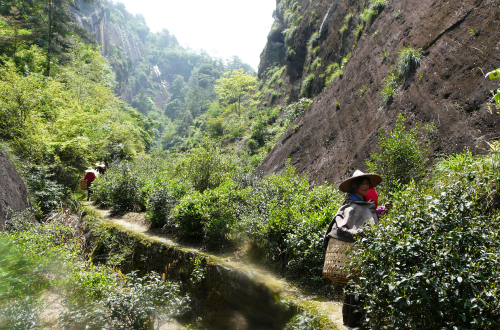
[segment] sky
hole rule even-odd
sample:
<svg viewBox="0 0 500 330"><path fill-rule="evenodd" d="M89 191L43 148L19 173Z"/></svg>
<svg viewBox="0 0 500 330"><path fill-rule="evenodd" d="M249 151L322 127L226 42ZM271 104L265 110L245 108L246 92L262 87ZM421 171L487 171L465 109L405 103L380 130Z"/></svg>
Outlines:
<svg viewBox="0 0 500 330"><path fill-rule="evenodd" d="M175 35L182 46L188 47L194 50L203 49L213 56L227 58L236 55L255 69L258 68L261 53L265 46L273 21L272 14L276 6L276 0L114 0L124 3L128 11L135 15L141 13L145 18L148 25L152 32L158 32L165 28Z"/></svg>

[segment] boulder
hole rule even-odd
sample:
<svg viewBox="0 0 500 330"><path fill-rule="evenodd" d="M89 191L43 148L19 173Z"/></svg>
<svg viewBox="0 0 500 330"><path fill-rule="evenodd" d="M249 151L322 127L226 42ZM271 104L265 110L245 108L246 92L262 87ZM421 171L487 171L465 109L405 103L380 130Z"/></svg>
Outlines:
<svg viewBox="0 0 500 330"><path fill-rule="evenodd" d="M4 152L0 150L0 230L4 231L6 219L14 213L25 211L27 209L32 209L27 189L22 179Z"/></svg>

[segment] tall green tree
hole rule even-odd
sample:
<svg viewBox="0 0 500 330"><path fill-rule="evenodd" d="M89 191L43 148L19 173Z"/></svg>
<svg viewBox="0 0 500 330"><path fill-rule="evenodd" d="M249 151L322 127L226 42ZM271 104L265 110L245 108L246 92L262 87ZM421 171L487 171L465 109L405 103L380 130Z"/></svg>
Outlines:
<svg viewBox="0 0 500 330"><path fill-rule="evenodd" d="M44 32L40 33L42 37L41 43L46 51L46 75L50 75L53 56L61 54L68 51L71 45L70 35L76 35L82 38L87 44L94 41L86 29L79 25L72 14L70 10L79 10L75 0L39 0L41 13L43 20L38 28ZM96 0L83 0L84 3L92 3Z"/></svg>
<svg viewBox="0 0 500 330"><path fill-rule="evenodd" d="M256 89L257 81L257 77L245 73L242 68L238 70L235 69L231 72L224 73L224 76L217 80L217 84L215 87L217 93L220 99L227 104L231 103L235 103L235 110L239 116L241 113L241 102L247 93L251 91Z"/></svg>

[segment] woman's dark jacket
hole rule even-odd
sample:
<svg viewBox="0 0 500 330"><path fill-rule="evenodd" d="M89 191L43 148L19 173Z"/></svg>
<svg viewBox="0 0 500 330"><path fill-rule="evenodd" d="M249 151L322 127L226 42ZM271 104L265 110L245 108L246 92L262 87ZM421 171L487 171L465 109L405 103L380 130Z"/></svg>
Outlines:
<svg viewBox="0 0 500 330"><path fill-rule="evenodd" d="M378 224L378 217L376 211L375 204L371 202L361 201L356 201L349 195L347 195L344 204L339 209L334 217L325 233L324 238L323 245L326 249L328 245L329 236L343 241L350 242L354 242L354 235L361 233L363 227L367 224Z"/></svg>

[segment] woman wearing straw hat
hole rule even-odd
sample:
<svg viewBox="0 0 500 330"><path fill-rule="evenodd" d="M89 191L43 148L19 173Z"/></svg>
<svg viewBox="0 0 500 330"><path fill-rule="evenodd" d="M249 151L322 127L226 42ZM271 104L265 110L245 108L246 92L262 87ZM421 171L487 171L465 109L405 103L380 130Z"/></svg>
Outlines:
<svg viewBox="0 0 500 330"><path fill-rule="evenodd" d="M99 174L104 174L106 170L106 165L104 163L100 162L96 163L95 162L96 170Z"/></svg>
<svg viewBox="0 0 500 330"><path fill-rule="evenodd" d="M373 225L378 223L378 214L379 214L391 208L392 204L389 202L377 210L373 201L368 201L364 198L370 190L382 182L380 175L372 173L364 173L359 170L355 170L353 176L343 181L339 186L340 191L347 193L344 204L340 207L325 233L324 242L325 249L328 247L331 239L338 243L355 241L355 236L361 233L365 225ZM360 312L356 312L357 304L353 295L346 294L344 298L344 302L342 310L344 324L350 327L354 327L359 326L362 316ZM348 279L343 279L339 280L331 279L337 282L343 283L347 283Z"/></svg>

